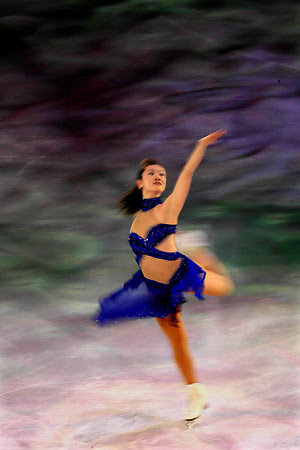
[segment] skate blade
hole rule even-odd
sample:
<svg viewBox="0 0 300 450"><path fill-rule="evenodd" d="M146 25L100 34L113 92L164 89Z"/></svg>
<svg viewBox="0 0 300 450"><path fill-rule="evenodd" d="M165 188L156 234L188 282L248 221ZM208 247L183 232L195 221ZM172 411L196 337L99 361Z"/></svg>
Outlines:
<svg viewBox="0 0 300 450"><path fill-rule="evenodd" d="M191 429L196 425L198 424L201 418L201 415L196 418L192 419L186 419L186 428L190 430Z"/></svg>

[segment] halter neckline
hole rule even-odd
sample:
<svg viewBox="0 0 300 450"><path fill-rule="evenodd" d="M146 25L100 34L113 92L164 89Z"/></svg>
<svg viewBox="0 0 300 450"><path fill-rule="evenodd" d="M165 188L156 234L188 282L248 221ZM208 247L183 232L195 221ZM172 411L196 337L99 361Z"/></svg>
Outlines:
<svg viewBox="0 0 300 450"><path fill-rule="evenodd" d="M153 198L146 198L142 200L142 211L144 212L149 210L153 208L159 204L163 203L162 202L160 197L155 197Z"/></svg>

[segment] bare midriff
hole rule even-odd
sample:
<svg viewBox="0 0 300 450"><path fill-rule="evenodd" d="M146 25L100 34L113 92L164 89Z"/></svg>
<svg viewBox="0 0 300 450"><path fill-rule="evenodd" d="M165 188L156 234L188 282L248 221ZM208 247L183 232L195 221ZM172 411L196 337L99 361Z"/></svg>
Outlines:
<svg viewBox="0 0 300 450"><path fill-rule="evenodd" d="M146 255L143 255L140 261L140 267L143 274L146 278L165 284L168 283L180 265L182 258L173 261L165 260ZM153 209L146 212L140 212L134 220L130 232L136 233L140 236L145 239L152 226L165 222L159 222L154 214ZM174 234L168 236L160 243L155 247L156 249L167 252L178 252L175 242Z"/></svg>

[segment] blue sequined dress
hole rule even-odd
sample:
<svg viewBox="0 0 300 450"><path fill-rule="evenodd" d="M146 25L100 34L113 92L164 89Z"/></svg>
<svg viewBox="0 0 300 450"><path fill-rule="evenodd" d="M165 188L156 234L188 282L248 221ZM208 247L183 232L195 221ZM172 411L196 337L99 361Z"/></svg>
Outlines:
<svg viewBox="0 0 300 450"><path fill-rule="evenodd" d="M94 322L100 326L118 322L123 320L153 317L158 317L163 318L171 314L171 321L176 323L175 313L180 311L180 304L185 303L184 292L193 291L198 299L204 300L202 294L206 272L198 265L185 255L179 252L166 252L154 248L168 236L176 232L176 225L161 223L152 227L149 231L145 239L133 232L129 234L129 243L136 256L138 266L143 255L147 255L157 258L167 260L176 260L181 258L181 262L175 273L166 285L165 284L145 278L141 270L137 271L130 280L125 283L122 288L103 298L98 299L100 307L97 312L93 317ZM161 203L160 198L143 199L143 211L146 211Z"/></svg>

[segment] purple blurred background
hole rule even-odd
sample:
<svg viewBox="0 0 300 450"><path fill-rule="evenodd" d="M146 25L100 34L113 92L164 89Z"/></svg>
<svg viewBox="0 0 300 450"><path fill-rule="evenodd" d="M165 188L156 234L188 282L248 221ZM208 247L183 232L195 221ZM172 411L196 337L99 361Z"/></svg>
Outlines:
<svg viewBox="0 0 300 450"><path fill-rule="evenodd" d="M140 2L59 1L45 2L12 0L1 4L0 32L2 37L0 78L1 94L1 263L2 292L40 294L59 287L71 287L77 281L108 289L136 269L126 241L130 220L119 215L115 207L117 200L134 182L137 164L141 159L151 156L159 159L168 171L168 194L197 139L220 128L227 128L227 135L208 151L194 178L190 194L180 218L182 228L203 230L215 252L236 275L238 288L261 291L262 284L268 289L279 280L289 286L297 279L299 264L299 203L300 31L300 10L298 2L233 2L174 1Z"/></svg>

